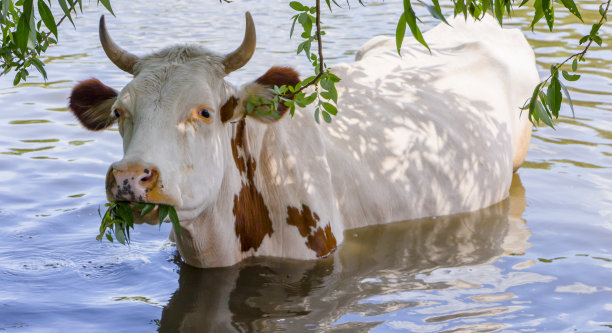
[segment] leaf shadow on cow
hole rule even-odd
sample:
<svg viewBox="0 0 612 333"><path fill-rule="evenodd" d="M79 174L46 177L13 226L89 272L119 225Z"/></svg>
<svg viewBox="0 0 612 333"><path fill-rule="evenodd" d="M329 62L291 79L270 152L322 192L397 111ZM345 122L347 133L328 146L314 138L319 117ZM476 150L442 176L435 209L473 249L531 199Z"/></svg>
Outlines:
<svg viewBox="0 0 612 333"><path fill-rule="evenodd" d="M441 290L459 288L451 282L425 282L422 277L437 269L490 264L504 255L521 255L530 245L526 242L530 235L521 216L525 207L525 194L518 175L515 175L510 198L498 204L475 212L431 219L416 220L364 228L348 231L345 242L333 256L316 261L299 261L270 258L252 258L229 268L199 269L179 263L179 287L162 313L159 332L244 332L326 330L366 331L380 324L380 319L369 322L356 322L334 325L339 318L350 313L358 313L366 319L407 308L428 306L425 301L407 301L395 300L379 302L368 302L369 297L421 290ZM429 321L435 322L437 318L433 312Z"/></svg>
<svg viewBox="0 0 612 333"><path fill-rule="evenodd" d="M440 75L435 67L412 69L397 68L383 81L361 85L359 81L359 72L341 76L352 84L346 90L346 94L360 93L360 98L339 101L339 107L349 110L362 120L355 124L350 124L340 117L335 121L334 126L327 129L329 140L334 143L327 146L327 158L331 167L347 164L359 164L360 168L345 168L337 178L332 172L332 179L347 228L358 226L361 220L382 222L442 215L468 211L493 204L504 197L510 184L509 176L512 172L509 162L512 158L510 151L501 147L511 141L510 132L503 121L486 114L497 106L483 102L470 100L451 91L440 90L431 80ZM407 90L416 97L407 105L397 105L396 101L401 97L405 98ZM386 113L384 109L404 109L403 113ZM355 189L367 189L367 195L355 195ZM367 197L384 198L384 200L366 200ZM394 79L405 81L400 86ZM362 160L362 156L367 156L367 163ZM406 193L413 193L407 200ZM385 99L379 98L384 91Z"/></svg>

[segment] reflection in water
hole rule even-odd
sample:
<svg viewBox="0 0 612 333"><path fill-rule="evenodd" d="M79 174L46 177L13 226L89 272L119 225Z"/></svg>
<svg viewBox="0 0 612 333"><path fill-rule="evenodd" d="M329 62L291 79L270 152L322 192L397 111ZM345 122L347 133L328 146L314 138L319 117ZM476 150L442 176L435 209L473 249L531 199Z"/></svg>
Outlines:
<svg viewBox="0 0 612 333"><path fill-rule="evenodd" d="M416 220L357 229L347 231L345 242L332 257L316 261L295 261L272 258L253 258L232 267L211 269L197 269L180 263L179 287L162 313L160 332L190 332L263 331L286 330L290 332L323 329L348 329L352 331L367 330L384 322L373 317L407 308L426 307L441 303L405 295L413 291L476 288L480 285L464 281L443 281L435 277L434 271L492 263L505 254L521 255L529 245L526 241L530 234L521 218L525 205L525 193L519 178L515 175L510 198L498 204L476 212L451 216ZM496 306L473 309L447 309L441 314L434 311L423 319L421 324L439 323L455 319L498 315L520 309L516 306L500 306L496 302ZM479 305L512 299L512 294L505 293L492 295L470 295Z"/></svg>

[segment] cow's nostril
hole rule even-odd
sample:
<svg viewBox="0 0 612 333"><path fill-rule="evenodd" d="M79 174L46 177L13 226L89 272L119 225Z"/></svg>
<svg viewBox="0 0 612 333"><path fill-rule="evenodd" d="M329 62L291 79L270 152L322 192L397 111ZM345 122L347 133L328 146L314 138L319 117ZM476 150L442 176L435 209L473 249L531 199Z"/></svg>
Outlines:
<svg viewBox="0 0 612 333"><path fill-rule="evenodd" d="M145 186L143 187L148 187L156 183L158 176L158 172L154 169L144 169L144 174L142 174L139 180L140 185Z"/></svg>

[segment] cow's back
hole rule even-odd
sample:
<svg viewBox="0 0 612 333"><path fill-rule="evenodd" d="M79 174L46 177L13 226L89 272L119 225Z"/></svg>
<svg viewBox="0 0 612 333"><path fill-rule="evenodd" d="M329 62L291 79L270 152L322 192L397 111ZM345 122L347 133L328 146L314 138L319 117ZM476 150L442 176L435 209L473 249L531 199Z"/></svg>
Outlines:
<svg viewBox="0 0 612 333"><path fill-rule="evenodd" d="M520 31L501 29L490 17L481 23L464 22L462 18L450 21L454 28L440 25L426 33L425 37L432 49L432 55L412 38L405 41L401 59L397 54L394 38L378 37L365 44L358 53L356 63L335 66L334 71L342 80L338 85L340 114L331 125L321 126L337 202L346 228L428 216L445 215L474 210L494 204L507 196L514 167L522 161L527 148L530 129L526 114L519 118L520 109L538 80L533 53Z"/></svg>

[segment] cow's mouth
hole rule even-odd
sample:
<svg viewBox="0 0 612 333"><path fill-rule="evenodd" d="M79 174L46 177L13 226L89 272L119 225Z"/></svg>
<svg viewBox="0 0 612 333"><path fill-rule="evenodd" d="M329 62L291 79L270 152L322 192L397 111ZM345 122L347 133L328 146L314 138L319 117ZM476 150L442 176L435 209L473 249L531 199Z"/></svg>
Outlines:
<svg viewBox="0 0 612 333"><path fill-rule="evenodd" d="M157 225L159 222L159 204L153 203L129 202L134 218L135 223L141 224L142 222L152 225ZM147 212L147 211L143 214L144 207L140 207L144 205L154 205L154 207Z"/></svg>

